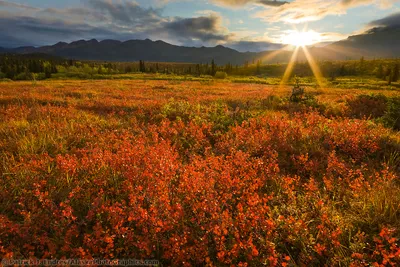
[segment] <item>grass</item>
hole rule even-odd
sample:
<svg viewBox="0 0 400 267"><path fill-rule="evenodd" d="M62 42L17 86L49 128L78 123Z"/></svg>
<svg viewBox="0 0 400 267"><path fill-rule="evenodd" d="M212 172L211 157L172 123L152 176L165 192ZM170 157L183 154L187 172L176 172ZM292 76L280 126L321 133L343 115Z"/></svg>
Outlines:
<svg viewBox="0 0 400 267"><path fill-rule="evenodd" d="M262 264L274 266L359 266L400 264L399 248L400 186L400 133L383 119L396 116L398 89L383 85L378 89L364 81L341 80L337 86L315 87L313 79L303 78L308 100L297 103L289 102L291 86L280 86L276 78L228 78L217 81L208 77L192 80L178 79L166 80L156 76L138 76L132 77L111 80L50 80L33 82L1 82L0 90L0 258L155 258L164 265L211 266L241 265L258 266ZM376 100L381 106L372 112L371 107Z"/></svg>

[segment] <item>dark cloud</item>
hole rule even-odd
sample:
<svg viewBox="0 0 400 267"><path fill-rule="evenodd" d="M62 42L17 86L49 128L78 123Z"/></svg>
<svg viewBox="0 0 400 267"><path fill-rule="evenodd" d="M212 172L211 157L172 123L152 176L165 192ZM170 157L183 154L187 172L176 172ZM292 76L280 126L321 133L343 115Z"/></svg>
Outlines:
<svg viewBox="0 0 400 267"><path fill-rule="evenodd" d="M341 0L340 3L345 6L349 6L358 5L366 3L370 3L372 1L370 0Z"/></svg>
<svg viewBox="0 0 400 267"><path fill-rule="evenodd" d="M400 26L400 12L398 12L390 15L384 18L370 22L368 26L383 27Z"/></svg>
<svg viewBox="0 0 400 267"><path fill-rule="evenodd" d="M221 18L218 16L213 14L209 16L205 16L194 18L176 18L174 21L165 23L160 31L165 31L169 34L174 36L179 39L188 39L186 38L196 39L207 42L214 41L225 41L229 39L229 35L223 34L221 30Z"/></svg>
<svg viewBox="0 0 400 267"><path fill-rule="evenodd" d="M22 4L16 3L0 0L0 7L19 8L18 9L37 10L39 10L39 9L34 7Z"/></svg>
<svg viewBox="0 0 400 267"><path fill-rule="evenodd" d="M60 41L69 42L81 39L96 39L100 40L109 39L124 41L132 39L144 39L149 38L155 40L161 39L172 44L191 46L213 46L219 44L231 47L240 51L260 51L281 48L277 45L265 42L235 41L235 35L229 32L223 25L221 15L217 13L211 13L192 18L168 17L162 16L162 10L154 8L144 8L133 1L125 0L116 1L100 0L82 0L82 6L66 8L53 8L35 9L16 11L20 9L10 8L0 12L0 46L11 47L30 45L38 46L55 44ZM224 1L236 4L243 4L247 2L260 3L267 5L282 5L283 1L258 0L252 1L240 0L234 1ZM5 2L0 0L0 4Z"/></svg>
<svg viewBox="0 0 400 267"><path fill-rule="evenodd" d="M389 8L392 4L399 0L295 0L273 9L267 9L256 14L257 17L270 22L276 22L280 21L292 23L300 23L310 21L317 21L329 15L345 15L348 9L364 5L378 4L382 8Z"/></svg>
<svg viewBox="0 0 400 267"><path fill-rule="evenodd" d="M75 7L77 8L67 8L63 9L53 8L47 8L39 11L38 14L40 16L50 16L52 17L57 16L57 18L62 19L60 18L69 19L77 19L83 21L83 20L96 21L101 21L105 22L109 19L104 15L100 13L93 10L91 10L87 8L79 8Z"/></svg>
<svg viewBox="0 0 400 267"><path fill-rule="evenodd" d="M122 40L151 38L156 39L164 39L175 44L190 45L212 45L227 41L231 36L222 26L222 19L220 15L214 14L192 18L162 17L160 9L144 8L133 2L123 1L114 2L103 0L85 0L86 5L79 8L67 8L63 9L51 8L42 9L29 14L14 12L0 11L0 46L10 46L30 44L45 45L56 43L60 41L68 42L80 39L113 39Z"/></svg>
<svg viewBox="0 0 400 267"><path fill-rule="evenodd" d="M259 4L267 6L280 6L288 3L290 2L278 0L213 0L214 3L221 4L226 6L230 6L234 7L241 6L248 4Z"/></svg>
<svg viewBox="0 0 400 267"><path fill-rule="evenodd" d="M145 9L135 2L130 1L126 1L114 2L103 0L86 0L87 5L96 11L103 13L104 15L108 15L111 21L117 23L127 24L148 23L156 23L162 20L161 13L161 9L155 9L151 8Z"/></svg>
<svg viewBox="0 0 400 267"><path fill-rule="evenodd" d="M60 20L38 18L32 17L10 15L0 14L0 46L9 47L25 45L40 45L51 44L60 41L70 41L82 38L105 38L109 36L117 37L117 35L111 31L103 28L94 27L90 25L82 23L81 24L68 22Z"/></svg>
<svg viewBox="0 0 400 267"><path fill-rule="evenodd" d="M285 1L276 1L270 0L272 1L266 0L259 0L257 1L256 2L256 3L261 4L268 6L281 6L290 2Z"/></svg>

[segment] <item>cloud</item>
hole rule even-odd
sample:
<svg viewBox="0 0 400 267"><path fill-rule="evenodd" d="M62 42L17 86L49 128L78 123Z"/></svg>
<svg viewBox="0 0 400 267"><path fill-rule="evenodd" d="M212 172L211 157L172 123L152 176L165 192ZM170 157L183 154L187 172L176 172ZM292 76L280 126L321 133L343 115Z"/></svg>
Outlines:
<svg viewBox="0 0 400 267"><path fill-rule="evenodd" d="M195 17L187 18L163 16L163 8L144 8L134 1L126 0L113 1L109 0L82 0L82 5L65 8L47 8L41 9L0 0L0 6L6 7L0 11L0 46L33 45L44 45L56 43L60 41L70 42L80 39L114 39L123 41L131 39L142 39L149 38L155 40L161 39L172 44L191 46L213 46L219 44L231 47L240 51L257 51L275 49L276 36L272 39L264 38L257 38L258 32L237 29L232 33L226 28L227 22L220 13L208 10L198 11ZM316 0L294 0L293 2L262 0L213 0L236 6L251 3L264 6L264 10L257 15L268 21L285 21L294 22L316 20L328 15L345 13L347 8L374 3L380 6L390 4L394 0L334 0L330 1ZM372 23L382 25L386 23L393 23L397 17L389 17ZM267 29L272 32L280 30L271 26ZM271 8L271 4L277 7Z"/></svg>
<svg viewBox="0 0 400 267"><path fill-rule="evenodd" d="M395 3L399 1L397 0L341 0L341 3L343 6L347 6L352 7L362 5L375 3L376 4L382 8L389 8Z"/></svg>
<svg viewBox="0 0 400 267"><path fill-rule="evenodd" d="M0 15L0 46L8 47L26 45L41 45L54 43L63 40L70 41L82 38L93 37L100 38L104 38L108 36L116 36L116 34L109 30L104 28L96 27L86 24L76 23L53 19L47 19L23 16L17 16L13 14L9 14L2 12Z"/></svg>
<svg viewBox="0 0 400 267"><path fill-rule="evenodd" d="M322 32L321 34L320 32L321 39L321 43L327 43L334 42L338 41L343 40L349 37L349 35L348 34L344 34L335 32Z"/></svg>
<svg viewBox="0 0 400 267"><path fill-rule="evenodd" d="M282 5L274 9L267 9L256 14L256 17L261 18L266 21L273 22L281 21L291 23L300 23L310 21L316 21L330 15L339 15L346 14L348 9L357 7L363 5L368 5L375 4L382 8L389 8L393 3L399 0L323 0L295 0L295 1Z"/></svg>
<svg viewBox="0 0 400 267"><path fill-rule="evenodd" d="M38 8L22 4L16 3L0 0L0 7L16 8L19 9L36 10L38 10Z"/></svg>
<svg viewBox="0 0 400 267"><path fill-rule="evenodd" d="M74 22L82 21L80 22L89 21L100 21L105 22L110 21L108 17L98 12L85 8L81 8L75 7L77 8L67 8L63 9L53 8L48 8L41 10L37 13L37 17L45 18L48 17L52 18L57 17L58 19L71 20L76 21Z"/></svg>
<svg viewBox="0 0 400 267"><path fill-rule="evenodd" d="M85 0L84 5L80 7L65 8L61 9L57 8L36 9L29 12L19 12L14 10L0 11L0 46L33 45L46 45L56 43L60 41L68 42L80 39L115 39L123 41L131 39L161 39L179 45L214 45L224 43L230 40L234 35L224 28L222 16L215 12L208 12L193 18L167 17L162 16L160 9L140 7L136 2L130 1Z"/></svg>
<svg viewBox="0 0 400 267"><path fill-rule="evenodd" d="M387 30L391 30L393 28L400 28L400 12L396 12L380 19L375 20L370 22L366 24L361 28L353 32L350 36L362 35L366 34L370 34Z"/></svg>
<svg viewBox="0 0 400 267"><path fill-rule="evenodd" d="M285 4L289 2L278 0L212 0L214 3L219 4L225 6L232 7L236 7L243 6L249 4L257 4L267 6L280 6Z"/></svg>
<svg viewBox="0 0 400 267"><path fill-rule="evenodd" d="M195 40L199 40L207 42L213 41L216 42L221 41L225 41L229 40L230 36L229 34L224 34L224 30L221 25L221 17L215 14L211 14L208 16L203 16L195 18L177 18L173 21L164 24L162 31L166 30L168 34L175 36L177 38L183 38L185 39L190 38Z"/></svg>
<svg viewBox="0 0 400 267"><path fill-rule="evenodd" d="M396 13L395 13L381 19L376 20L369 23L368 26L377 27L385 27L400 26L400 12Z"/></svg>
<svg viewBox="0 0 400 267"><path fill-rule="evenodd" d="M101 13L109 18L111 22L118 23L126 25L137 24L156 23L162 20L161 14L161 10L159 9L148 8L148 9L141 7L138 3L131 1L119 1L115 2L104 0L86 0L87 5L96 11Z"/></svg>
<svg viewBox="0 0 400 267"><path fill-rule="evenodd" d="M250 4L256 4L266 6L272 6L272 7L276 6L280 6L285 4L290 2L288 2L284 0L210 0L215 4L227 7L239 7ZM171 2L176 2L189 1L191 0L153 0L157 3L164 5Z"/></svg>

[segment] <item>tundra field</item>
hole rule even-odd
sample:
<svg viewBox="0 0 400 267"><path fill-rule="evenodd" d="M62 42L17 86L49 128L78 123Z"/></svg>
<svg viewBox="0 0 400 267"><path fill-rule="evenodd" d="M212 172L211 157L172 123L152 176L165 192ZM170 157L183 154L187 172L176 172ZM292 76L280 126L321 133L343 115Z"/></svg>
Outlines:
<svg viewBox="0 0 400 267"><path fill-rule="evenodd" d="M398 87L371 87L352 84L329 88L306 87L306 98L299 102L289 102L291 87L226 81L98 80L49 80L36 82L0 82L0 258L29 259L97 258L106 259L155 259L165 266L400 266L400 91Z"/></svg>

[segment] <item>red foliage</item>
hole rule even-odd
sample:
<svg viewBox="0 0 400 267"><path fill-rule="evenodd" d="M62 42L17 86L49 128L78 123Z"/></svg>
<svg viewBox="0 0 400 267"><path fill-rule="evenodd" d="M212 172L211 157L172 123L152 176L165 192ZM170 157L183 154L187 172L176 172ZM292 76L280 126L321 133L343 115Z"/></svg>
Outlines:
<svg viewBox="0 0 400 267"><path fill-rule="evenodd" d="M155 258L167 265L200 266L253 266L336 265L339 261L356 266L394 266L400 263L398 229L374 224L366 234L354 234L361 231L360 223L342 219L353 201L361 201L363 194L378 189L380 184L399 180L396 174L381 166L381 142L387 131L366 121L343 119L330 120L314 112L290 115L282 113L258 116L227 128L225 132L214 127L215 122L205 120L173 121L156 117L161 102L147 98L135 109L129 99L136 96L120 94L91 103L85 108L79 105L62 107L47 105L38 107L23 105L19 109L9 106L3 109L9 122L19 117L40 124L44 118L61 139L55 140L48 138L45 148L39 145L18 155L13 151L22 144L7 145L0 142L0 150L11 163L2 169L0 200L0 258L134 258L138 259ZM356 238L358 243L368 244L359 249L353 248L348 238ZM9 132L20 131L19 125L10 123ZM27 131L27 136L41 133ZM136 117L130 117L133 109Z"/></svg>

